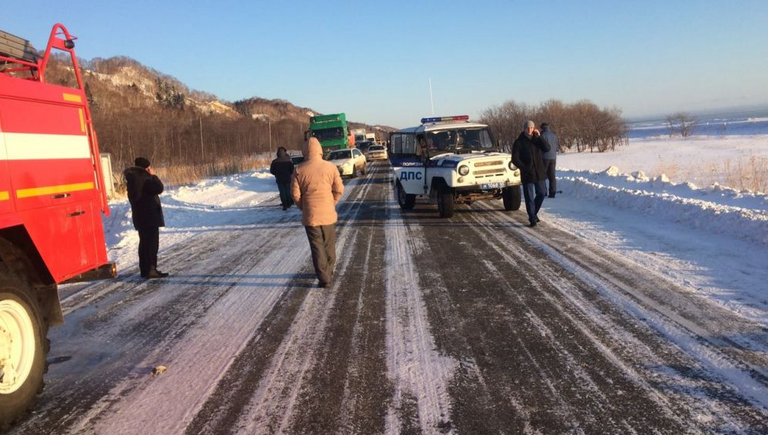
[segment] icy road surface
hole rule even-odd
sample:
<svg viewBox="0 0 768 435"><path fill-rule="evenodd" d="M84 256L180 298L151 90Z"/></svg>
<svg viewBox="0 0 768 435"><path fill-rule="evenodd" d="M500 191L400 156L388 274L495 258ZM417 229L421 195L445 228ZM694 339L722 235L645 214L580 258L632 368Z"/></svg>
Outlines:
<svg viewBox="0 0 768 435"><path fill-rule="evenodd" d="M337 279L331 289L318 289L310 265L308 244L297 210L282 211L275 200L257 205L232 197L216 225L199 226L191 237L161 252L161 268L173 274L168 279L148 281L138 278L135 268L121 271L119 279L64 290L65 325L51 330L50 369L36 411L10 432L14 434L437 434L561 434L627 434L768 433L768 334L764 325L683 288L656 270L626 259L544 220L535 230L526 227L524 211L504 213L500 201L458 207L454 219L439 219L434 206L419 202L413 211L401 212L392 194L390 168L377 162L366 177L350 180L339 206ZM168 371L153 377L149 371L162 364Z"/></svg>

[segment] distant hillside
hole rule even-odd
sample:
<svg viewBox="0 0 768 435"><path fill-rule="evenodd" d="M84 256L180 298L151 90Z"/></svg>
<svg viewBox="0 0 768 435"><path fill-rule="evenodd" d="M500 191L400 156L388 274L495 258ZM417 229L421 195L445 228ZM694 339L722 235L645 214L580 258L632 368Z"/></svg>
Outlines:
<svg viewBox="0 0 768 435"><path fill-rule="evenodd" d="M256 97L247 98L233 103L221 100L213 94L191 89L173 77L155 70L127 57L115 57L107 59L80 60L84 77L86 93L93 113L95 126L102 151L112 153L115 167L128 166L136 155L144 155L165 166L196 165L225 161L240 162L241 158L285 146L290 149L300 149L310 116L322 113L309 108L299 107L285 100L272 100ZM67 57L60 56L47 68L46 79L50 82L73 86L75 81ZM391 127L373 126L350 121L351 128L365 128L370 131L394 131Z"/></svg>

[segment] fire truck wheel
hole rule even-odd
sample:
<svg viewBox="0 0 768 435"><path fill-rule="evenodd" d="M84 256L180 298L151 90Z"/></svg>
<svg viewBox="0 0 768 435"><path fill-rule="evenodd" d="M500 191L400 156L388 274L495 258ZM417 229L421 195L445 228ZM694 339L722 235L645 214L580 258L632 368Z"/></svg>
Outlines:
<svg viewBox="0 0 768 435"><path fill-rule="evenodd" d="M415 204L415 194L407 194L399 181L397 181L396 188L396 192L398 203L401 208L405 210L410 210L414 208Z"/></svg>
<svg viewBox="0 0 768 435"><path fill-rule="evenodd" d="M519 210L521 203L521 190L520 186L516 186L512 187L504 188L502 195L504 207L505 211L512 211Z"/></svg>
<svg viewBox="0 0 768 435"><path fill-rule="evenodd" d="M452 192L448 189L443 189L438 195L438 208L439 214L441 218L449 218L453 216L454 212L454 198Z"/></svg>
<svg viewBox="0 0 768 435"><path fill-rule="evenodd" d="M0 432L31 408L38 393L42 391L45 366L46 348L44 344L44 327L29 285L8 272L0 269Z"/></svg>

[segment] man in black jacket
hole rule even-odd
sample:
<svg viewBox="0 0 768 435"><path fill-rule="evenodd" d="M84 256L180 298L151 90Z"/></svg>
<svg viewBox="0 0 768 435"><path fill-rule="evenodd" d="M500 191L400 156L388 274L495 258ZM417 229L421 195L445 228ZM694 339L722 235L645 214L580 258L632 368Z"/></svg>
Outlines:
<svg viewBox="0 0 768 435"><path fill-rule="evenodd" d="M524 125L524 130L515 141L512 148L512 159L514 164L521 172L522 183L526 209L531 227L535 227L539 220L537 214L546 195L546 183L547 175L543 160L543 153L550 150L550 145L542 138L540 133L535 127L535 123L529 120Z"/></svg>
<svg viewBox="0 0 768 435"><path fill-rule="evenodd" d="M156 175L150 164L149 160L143 157L137 157L135 161L135 166L125 169L124 174L127 182L128 198L131 205L133 223L139 234L139 266L142 277L146 279L163 278L169 274L157 270L157 257L159 246L159 227L165 226L161 203L158 195L163 192L164 188L163 184Z"/></svg>

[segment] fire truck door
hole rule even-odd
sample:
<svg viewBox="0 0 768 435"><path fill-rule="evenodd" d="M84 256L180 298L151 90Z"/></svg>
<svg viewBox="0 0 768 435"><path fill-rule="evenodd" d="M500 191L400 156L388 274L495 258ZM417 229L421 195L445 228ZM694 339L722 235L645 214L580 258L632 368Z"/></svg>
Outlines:
<svg viewBox="0 0 768 435"><path fill-rule="evenodd" d="M99 219L101 214L94 216L94 208L92 203L82 203L59 206L47 209L43 213L41 210L26 212L36 217L28 216L25 220L31 236L40 251L54 278L57 282L94 267L97 263L96 244L87 240L93 241L95 236L93 221L94 217ZM39 223L56 223L45 228L40 227Z"/></svg>

